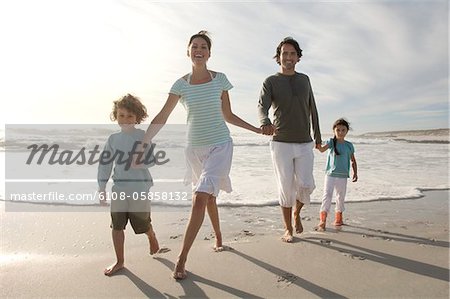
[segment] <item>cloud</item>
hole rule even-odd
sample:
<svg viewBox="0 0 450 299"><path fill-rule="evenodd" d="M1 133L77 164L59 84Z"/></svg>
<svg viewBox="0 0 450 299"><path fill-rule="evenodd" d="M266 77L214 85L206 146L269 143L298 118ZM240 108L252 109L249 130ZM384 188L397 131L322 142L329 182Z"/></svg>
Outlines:
<svg viewBox="0 0 450 299"><path fill-rule="evenodd" d="M298 2L210 2L96 1L82 1L67 3L43 0L33 6L33 14L27 13L20 5L2 4L2 30L11 45L0 53L6 85L5 92L20 109L24 104L31 109L25 116L35 122L41 117L46 120L93 121L107 122L111 103L124 92L132 92L141 97L150 108L151 117L161 108L172 83L190 70L190 61L186 55L187 38L201 29L209 30L214 41L209 67L226 74L235 87L231 92L232 107L239 116L256 123L256 104L263 79L278 71L279 67L272 58L279 41L287 35L298 39L304 55L296 70L309 74L318 104L322 126L328 128L337 117L346 116L353 123L355 130L380 130L380 122L387 130L394 126L399 129L415 126L415 111L430 111L428 119L417 121L417 126L448 127L448 1L424 2L420 1ZM185 112L179 106L171 122L184 122ZM16 122L16 118L6 114L6 122ZM64 109L65 103L71 103L70 109ZM43 108L54 106L51 112ZM50 80L42 81L47 76Z"/></svg>

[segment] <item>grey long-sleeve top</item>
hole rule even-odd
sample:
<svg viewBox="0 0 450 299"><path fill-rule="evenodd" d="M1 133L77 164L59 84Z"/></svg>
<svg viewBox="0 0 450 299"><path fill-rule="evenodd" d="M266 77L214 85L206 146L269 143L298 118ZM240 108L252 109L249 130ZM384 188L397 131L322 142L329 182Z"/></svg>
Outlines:
<svg viewBox="0 0 450 299"><path fill-rule="evenodd" d="M261 125L271 124L268 113L271 106L274 112L274 121L273 123L278 130L277 134L272 137L274 141L294 143L304 143L312 141L311 134L311 125L313 130L315 143L322 143L321 137L318 114L314 97L309 78L304 74L296 72L294 75L284 75L280 73L275 74L266 78L263 84L258 105L258 112Z"/></svg>

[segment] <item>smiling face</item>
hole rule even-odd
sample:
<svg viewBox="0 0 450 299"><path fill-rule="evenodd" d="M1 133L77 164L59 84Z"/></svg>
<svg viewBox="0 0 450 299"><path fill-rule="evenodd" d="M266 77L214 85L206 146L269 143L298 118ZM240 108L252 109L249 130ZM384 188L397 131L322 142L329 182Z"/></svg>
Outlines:
<svg viewBox="0 0 450 299"><path fill-rule="evenodd" d="M206 63L210 56L210 50L206 41L206 40L200 37L198 37L193 39L188 48L188 55L191 59L194 65L202 64L206 64Z"/></svg>
<svg viewBox="0 0 450 299"><path fill-rule="evenodd" d="M295 66L299 59L298 53L293 45L286 43L281 47L280 56L280 62L283 74L284 73L286 73L291 74L295 72Z"/></svg>
<svg viewBox="0 0 450 299"><path fill-rule="evenodd" d="M137 118L136 114L135 114L129 110L124 108L118 108L117 111L117 121L122 130L130 130L134 128L134 127L137 122Z"/></svg>

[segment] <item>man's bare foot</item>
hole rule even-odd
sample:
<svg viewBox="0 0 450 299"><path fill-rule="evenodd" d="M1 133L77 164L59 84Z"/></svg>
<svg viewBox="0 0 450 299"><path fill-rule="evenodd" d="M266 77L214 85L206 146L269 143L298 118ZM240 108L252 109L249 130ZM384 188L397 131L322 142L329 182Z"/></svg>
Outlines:
<svg viewBox="0 0 450 299"><path fill-rule="evenodd" d="M104 275L109 276L111 276L118 271L124 268L124 263L122 262L123 263L116 262L116 263L111 265L104 270Z"/></svg>
<svg viewBox="0 0 450 299"><path fill-rule="evenodd" d="M291 243L293 241L293 237L292 232L286 231L284 235L281 238L282 241L287 243Z"/></svg>
<svg viewBox="0 0 450 299"><path fill-rule="evenodd" d="M150 246L150 255L152 255L156 253L160 250L159 244L155 234L153 230L147 233L147 235L149 240Z"/></svg>
<svg viewBox="0 0 450 299"><path fill-rule="evenodd" d="M173 274L173 278L177 280L182 280L186 278L187 276L187 274L185 270L185 264L186 260L181 260L181 258L178 258Z"/></svg>
<svg viewBox="0 0 450 299"><path fill-rule="evenodd" d="M294 223L295 229L297 234L299 234L303 232L303 228L300 215L296 216L294 213Z"/></svg>

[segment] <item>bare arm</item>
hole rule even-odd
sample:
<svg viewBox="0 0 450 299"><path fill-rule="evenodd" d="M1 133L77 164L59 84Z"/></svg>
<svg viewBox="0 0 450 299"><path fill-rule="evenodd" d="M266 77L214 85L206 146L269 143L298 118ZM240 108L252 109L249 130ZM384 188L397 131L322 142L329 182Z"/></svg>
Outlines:
<svg viewBox="0 0 450 299"><path fill-rule="evenodd" d="M261 129L254 126L246 122L233 113L231 109L231 105L230 103L228 91L223 91L222 94L221 98L222 102L222 111L225 121L229 123L237 126L254 132L259 134L261 133Z"/></svg>
<svg viewBox="0 0 450 299"><path fill-rule="evenodd" d="M170 93L166 101L166 102L161 110L154 118L151 122L146 132L142 141L143 144L149 144L151 141L157 134L167 121L168 118L177 104L180 97L177 95Z"/></svg>
<svg viewBox="0 0 450 299"><path fill-rule="evenodd" d="M134 156L133 157L132 168L145 168L149 167L141 163L141 161L138 162L138 156L144 152L145 146L149 146L152 140L157 134L161 129L167 121L168 118L175 107L180 97L177 95L170 93L166 101L166 102L161 110L154 118L151 122L142 140L142 142L137 148Z"/></svg>
<svg viewBox="0 0 450 299"><path fill-rule="evenodd" d="M323 146L321 143L317 143L315 147L322 153L329 149L329 145L327 144Z"/></svg>
<svg viewBox="0 0 450 299"><path fill-rule="evenodd" d="M358 180L357 169L357 164L356 159L353 153L351 156L351 164L353 172L352 182L356 182Z"/></svg>

